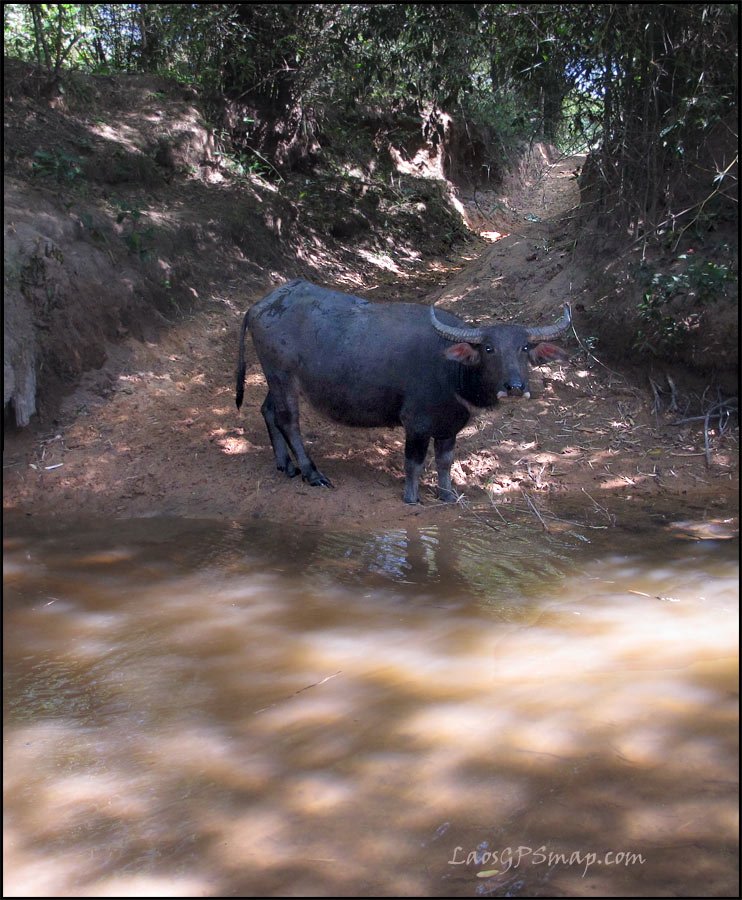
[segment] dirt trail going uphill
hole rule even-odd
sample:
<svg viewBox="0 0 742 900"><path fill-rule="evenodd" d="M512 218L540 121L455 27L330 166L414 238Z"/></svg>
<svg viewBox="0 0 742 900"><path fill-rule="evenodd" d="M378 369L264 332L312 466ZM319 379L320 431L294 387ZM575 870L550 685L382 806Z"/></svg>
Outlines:
<svg viewBox="0 0 742 900"><path fill-rule="evenodd" d="M414 518L419 525L496 511L505 518L519 507L539 516L554 500L569 501L575 515L613 522L639 505L671 518L733 519L737 512L738 471L736 442L732 434L710 435L710 465L705 450L702 423L671 424L679 414L657 406L649 382L636 382L588 357L573 335L562 342L573 358L572 363L533 370L531 401L509 401L482 415L459 435L453 476L466 501L446 505L436 502L434 468L429 460L419 507L402 504L404 435L402 429L349 429L338 426L303 408L304 437L320 468L336 486L333 490L312 487L277 473L260 411L265 385L249 341L245 402L239 414L234 405L234 372L242 311L262 295L242 296L238 284L229 284L204 310L171 329L158 344L125 343L111 350L104 368L86 375L77 391L66 400L58 424L46 431L29 429L5 438L4 507L28 514L103 515L126 517L165 515L238 519L261 518L335 527L394 526ZM574 303L576 332L584 345L587 335L580 333L580 303L589 301L589 284L571 260L572 233L568 213L578 201L573 159L552 165L541 183L497 202L483 194L474 199L473 212L492 212L491 224L481 226L495 241L420 273L420 281L394 284L387 298L434 301L475 323L494 320L547 324L557 319L565 299ZM380 300L386 293L382 285L364 295Z"/></svg>

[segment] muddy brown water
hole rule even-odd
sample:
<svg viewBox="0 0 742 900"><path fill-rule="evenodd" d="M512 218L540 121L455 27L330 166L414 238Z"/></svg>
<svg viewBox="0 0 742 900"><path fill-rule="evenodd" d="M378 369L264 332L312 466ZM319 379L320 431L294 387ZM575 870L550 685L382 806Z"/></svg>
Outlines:
<svg viewBox="0 0 742 900"><path fill-rule="evenodd" d="M506 525L496 520L353 532L181 519L44 521L12 515L5 522L5 895L13 896L735 896L737 883L737 671L738 541L682 541L650 522L628 529L571 527L546 535L535 521Z"/></svg>

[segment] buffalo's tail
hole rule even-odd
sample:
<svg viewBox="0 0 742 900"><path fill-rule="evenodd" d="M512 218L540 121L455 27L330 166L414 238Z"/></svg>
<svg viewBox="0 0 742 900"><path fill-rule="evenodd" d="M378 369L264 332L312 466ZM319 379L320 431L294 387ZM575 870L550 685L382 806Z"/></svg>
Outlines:
<svg viewBox="0 0 742 900"><path fill-rule="evenodd" d="M236 393L235 398L237 409L241 407L244 395L244 384L246 369L244 340L246 331L248 326L248 310L243 319L240 335L238 364L236 372Z"/></svg>

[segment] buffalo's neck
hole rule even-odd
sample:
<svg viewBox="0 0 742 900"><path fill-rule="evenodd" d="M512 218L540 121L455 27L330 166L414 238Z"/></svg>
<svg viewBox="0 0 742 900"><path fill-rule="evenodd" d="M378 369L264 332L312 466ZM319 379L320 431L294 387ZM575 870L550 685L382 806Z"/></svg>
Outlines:
<svg viewBox="0 0 742 900"><path fill-rule="evenodd" d="M456 393L470 404L478 408L492 407L498 403L496 396L488 395L484 388L479 370L470 366L456 365Z"/></svg>

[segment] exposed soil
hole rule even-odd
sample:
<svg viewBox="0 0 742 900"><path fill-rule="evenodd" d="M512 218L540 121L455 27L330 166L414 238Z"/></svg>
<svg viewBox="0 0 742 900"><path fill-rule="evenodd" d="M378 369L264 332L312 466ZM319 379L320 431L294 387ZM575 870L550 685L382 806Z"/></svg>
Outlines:
<svg viewBox="0 0 742 900"><path fill-rule="evenodd" d="M459 436L453 482L467 498L454 505L436 501L434 469L429 464L420 506L403 505L403 430L341 428L304 408L303 431L312 456L336 488L314 488L277 472L260 411L265 385L249 341L245 403L239 413L234 404L234 376L240 320L245 309L282 280L278 276L245 292L239 280L209 272L198 309L162 334L157 342L129 339L110 347L103 367L84 375L77 390L66 398L55 421L6 434L4 458L4 507L29 515L184 516L269 519L335 527L394 527L413 518L421 525L488 513L492 521L525 511L549 524L548 511L567 504L581 521L608 524L632 517L632 510L650 510L661 519L694 518L735 527L738 510L738 433L730 425L720 435L716 419L704 433L703 421L672 424L697 412L702 385L682 380L678 373L653 371L654 391L645 372L610 366L584 352L589 335L582 332L581 305L590 288L571 255L573 234L570 216L579 199L571 159L547 166L544 176L529 188L515 187L509 196L469 198L469 212L487 236L434 263L419 263L416 271L375 273L373 288L357 291L372 299L433 300L472 321L528 319L528 325L556 320L566 299L574 305L576 333L564 341L571 363L533 370L531 401L506 401L471 424Z"/></svg>

